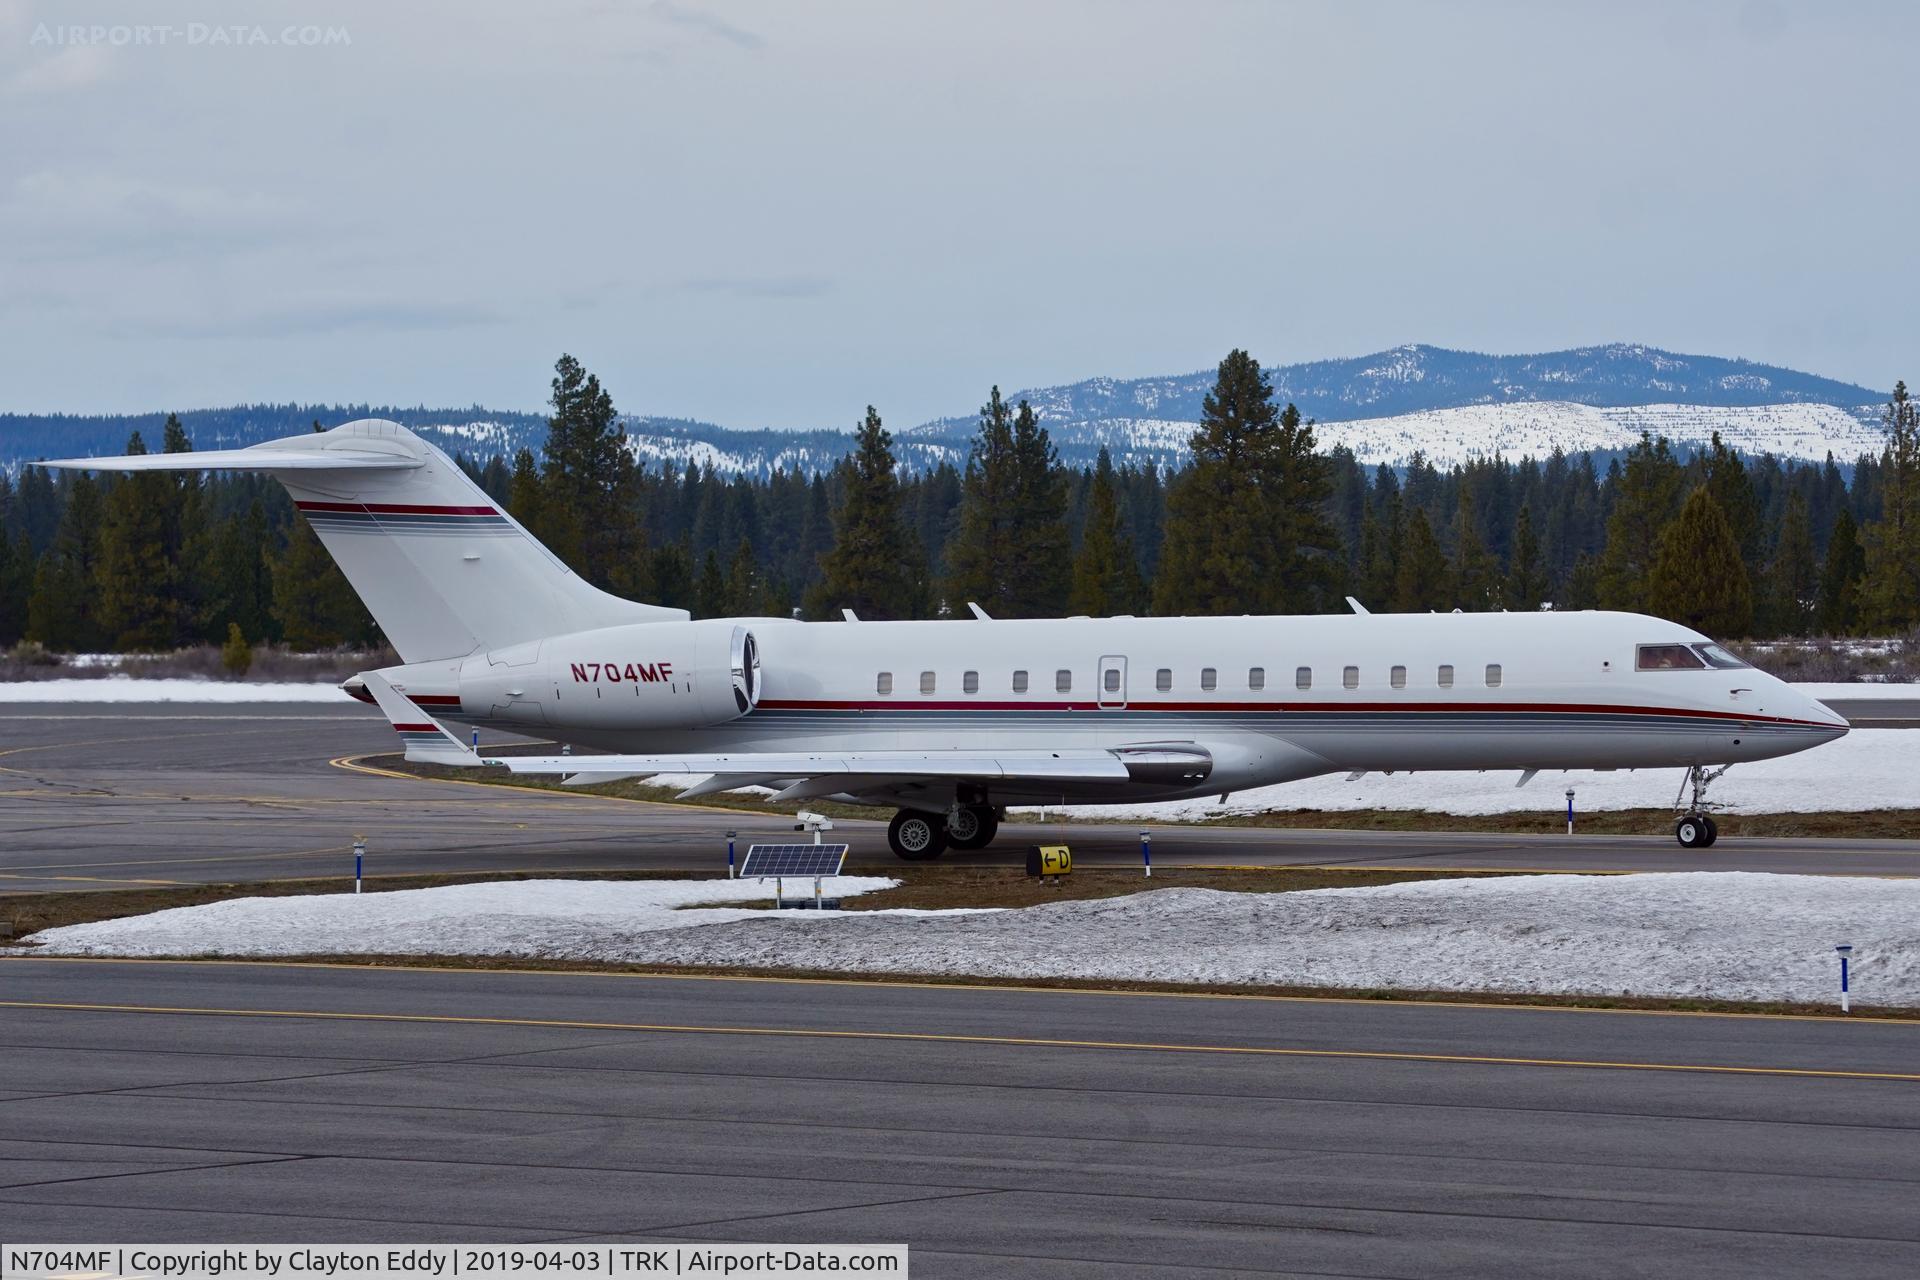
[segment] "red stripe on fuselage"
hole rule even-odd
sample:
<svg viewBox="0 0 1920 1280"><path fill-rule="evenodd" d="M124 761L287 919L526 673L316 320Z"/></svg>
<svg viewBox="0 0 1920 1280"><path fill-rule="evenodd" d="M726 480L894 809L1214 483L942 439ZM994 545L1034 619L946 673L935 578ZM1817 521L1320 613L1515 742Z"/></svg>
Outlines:
<svg viewBox="0 0 1920 1280"><path fill-rule="evenodd" d="M888 701L760 700L759 709L867 711L892 710L1014 712L1060 712L1131 711L1157 713L1250 712L1280 714L1409 712L1414 713L1542 713L1583 715L1640 715L1797 725L1824 728L1835 726L1795 718L1702 709L1611 704L1373 702L1355 703L1311 702L1134 702L1110 707L1088 702L924 701L908 698Z"/></svg>

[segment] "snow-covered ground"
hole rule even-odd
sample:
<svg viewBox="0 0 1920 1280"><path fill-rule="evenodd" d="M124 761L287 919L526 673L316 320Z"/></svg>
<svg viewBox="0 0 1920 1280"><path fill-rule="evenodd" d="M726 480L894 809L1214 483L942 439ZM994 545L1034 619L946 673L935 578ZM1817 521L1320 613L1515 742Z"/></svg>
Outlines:
<svg viewBox="0 0 1920 1280"><path fill-rule="evenodd" d="M1829 404L1793 403L1743 407L1661 404L1621 407L1602 407L1558 401L1527 401L1474 405L1377 418L1316 424L1315 435L1322 449L1344 444L1363 463L1405 464L1417 450L1440 468L1500 454L1511 460L1526 456L1545 458L1556 446L1567 452L1631 449L1643 431L1683 444L1703 444L1717 430L1729 446L1750 457L1769 452L1788 458L1818 461L1830 452L1847 463L1863 453L1879 454L1885 438L1877 426L1851 411Z"/></svg>
<svg viewBox="0 0 1920 1280"><path fill-rule="evenodd" d="M45 953L91 955L454 954L1021 978L1062 977L1165 982L1564 993L1809 1001L1833 1000L1837 989L1834 943L1854 945L1853 996L1863 1004L1920 1005L1920 881L1730 873L1465 879L1280 894L1248 894L1184 888L1014 910L971 912L755 912L733 907L673 908L770 895L770 886L750 882L524 882L374 894L238 900L40 933ZM840 895L889 883L846 877L829 886Z"/></svg>
<svg viewBox="0 0 1920 1280"><path fill-rule="evenodd" d="M152 703L156 702L221 703L276 702L334 703L353 701L333 682L254 682L183 678L138 678L121 675L109 677L0 682L0 703Z"/></svg>

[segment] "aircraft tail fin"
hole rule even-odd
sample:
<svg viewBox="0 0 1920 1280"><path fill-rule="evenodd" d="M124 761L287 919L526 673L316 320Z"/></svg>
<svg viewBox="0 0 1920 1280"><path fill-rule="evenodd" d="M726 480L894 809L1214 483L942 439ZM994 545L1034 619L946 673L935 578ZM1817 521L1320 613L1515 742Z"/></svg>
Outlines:
<svg viewBox="0 0 1920 1280"><path fill-rule="evenodd" d="M403 660L408 664L456 658L561 633L633 623L688 619L687 611L628 601L599 590L580 578L504 511L443 452L390 420L365 419L320 432L233 450L59 460L43 466L104 471L241 470L269 473L282 482Z"/></svg>

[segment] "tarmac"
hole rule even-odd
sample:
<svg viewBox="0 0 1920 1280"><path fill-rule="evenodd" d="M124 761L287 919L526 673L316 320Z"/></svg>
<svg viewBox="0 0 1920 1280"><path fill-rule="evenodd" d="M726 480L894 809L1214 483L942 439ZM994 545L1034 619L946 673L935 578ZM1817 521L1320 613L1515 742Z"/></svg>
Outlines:
<svg viewBox="0 0 1920 1280"><path fill-rule="evenodd" d="M352 875L352 839L365 837L369 876L430 873L650 869L716 870L726 865L726 831L735 831L737 853L753 842L796 839L788 818L696 805L666 805L463 782L433 782L389 773L363 759L394 751L392 731L373 709L271 705L113 704L79 707L16 703L0 714L0 893ZM1668 836L1374 832L1211 826L1152 826L1154 865L1312 866L1570 871L1734 870L1900 876L1920 874L1920 840L1723 839L1710 850L1684 851ZM1142 865L1136 825L1057 822L1008 824L989 850L947 854L942 866L1021 863L1030 844L1067 843L1080 867ZM852 844L849 866L892 867L881 822L838 822L834 836Z"/></svg>
<svg viewBox="0 0 1920 1280"><path fill-rule="evenodd" d="M10 1241L635 1241L908 1242L916 1276L1125 1276L1249 1272L1326 1276L1555 1277L1821 1275L1909 1277L1920 1271L1920 1024L813 982L245 964L1 959L0 1217Z"/></svg>
<svg viewBox="0 0 1920 1280"><path fill-rule="evenodd" d="M907 1242L915 1275L1085 1277L1250 1273L1364 1277L1913 1276L1920 1261L1920 1024L1861 1018L1792 1018L765 979L8 957L0 971L0 1222L9 1241L291 1242L364 1241ZM0 893L349 874L351 836L366 836L372 873L720 867L728 828L739 840L793 838L788 821L733 811L421 781L355 761L393 748L384 720L356 708L129 706L0 713ZM1692 854L1661 838L1496 836L1155 827L1156 863L1601 869L1744 868L1911 875L1916 842L1731 840ZM1080 864L1138 865L1133 828L1027 824L960 862L1008 862L1038 839L1069 841ZM855 862L891 866L878 823L846 822Z"/></svg>

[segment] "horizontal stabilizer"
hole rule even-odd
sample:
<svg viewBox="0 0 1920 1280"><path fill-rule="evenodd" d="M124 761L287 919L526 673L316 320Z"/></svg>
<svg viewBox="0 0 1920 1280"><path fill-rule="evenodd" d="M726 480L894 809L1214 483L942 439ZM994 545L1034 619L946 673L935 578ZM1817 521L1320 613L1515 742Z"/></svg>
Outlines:
<svg viewBox="0 0 1920 1280"><path fill-rule="evenodd" d="M405 759L412 762L460 766L475 766L481 763L480 757L465 743L398 690L379 672L370 672L363 676L364 684L405 744Z"/></svg>
<svg viewBox="0 0 1920 1280"><path fill-rule="evenodd" d="M202 470L289 471L340 470L360 471L413 469L423 465L418 459L391 453L341 450L280 448L265 445L239 449L173 453L121 455L93 458L55 460L37 464L53 468L122 472Z"/></svg>

